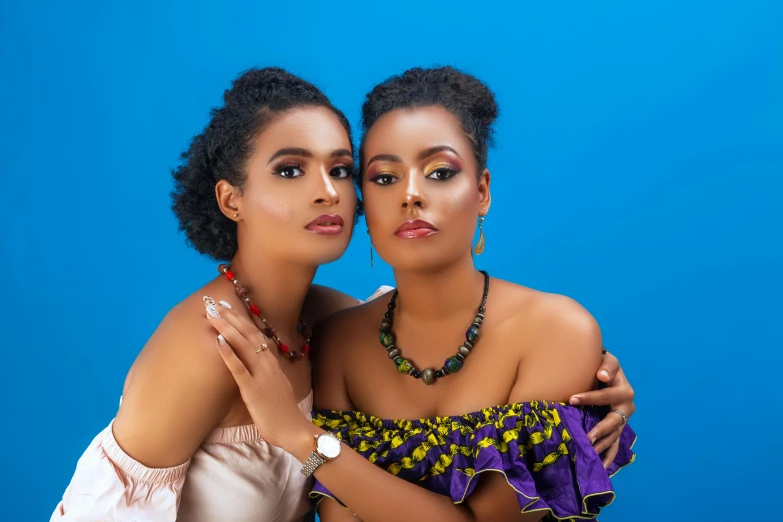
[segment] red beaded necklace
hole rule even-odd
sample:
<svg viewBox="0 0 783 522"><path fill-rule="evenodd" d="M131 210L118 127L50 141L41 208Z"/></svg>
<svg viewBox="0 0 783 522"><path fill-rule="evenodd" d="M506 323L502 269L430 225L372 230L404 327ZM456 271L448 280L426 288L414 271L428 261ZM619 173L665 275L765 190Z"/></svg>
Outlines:
<svg viewBox="0 0 783 522"><path fill-rule="evenodd" d="M302 351L291 350L289 346L282 342L273 325L266 320L261 314L260 308L251 302L248 289L241 285L238 281L228 265L224 264L219 264L218 269L221 274L225 275L227 279L233 283L235 291L248 307L249 311L260 319L264 325L264 333L273 340L281 352L287 356L290 360L295 361L303 359L305 355L309 353L310 349L311 330L301 316L296 328L305 340Z"/></svg>

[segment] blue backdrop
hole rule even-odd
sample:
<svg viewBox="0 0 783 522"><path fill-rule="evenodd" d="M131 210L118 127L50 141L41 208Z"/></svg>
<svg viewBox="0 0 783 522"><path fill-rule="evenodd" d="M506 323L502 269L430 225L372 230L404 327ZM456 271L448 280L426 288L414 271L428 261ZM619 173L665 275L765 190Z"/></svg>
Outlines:
<svg viewBox="0 0 783 522"><path fill-rule="evenodd" d="M632 420L639 435L637 463L616 477L617 499L603 521L727 520L776 514L782 398L773 389L780 365L783 165L783 5L779 2L613 2L562 4L395 1L390 3L260 2L134 2L120 8L105 2L4 1L0 3L0 147L3 295L2 431L2 521L47 520L72 474L78 456L115 413L125 374L137 353L167 309L216 274L214 264L187 248L169 208L170 169L237 73L253 65L280 65L317 83L356 123L363 96L375 83L412 65L454 64L480 76L496 90L502 110L496 149L490 154L494 201L486 223L487 248L479 263L496 276L577 298L599 319L607 346L619 355L637 390L639 412ZM393 279L387 265L370 268L363 224L343 259L320 270L317 280L361 297Z"/></svg>

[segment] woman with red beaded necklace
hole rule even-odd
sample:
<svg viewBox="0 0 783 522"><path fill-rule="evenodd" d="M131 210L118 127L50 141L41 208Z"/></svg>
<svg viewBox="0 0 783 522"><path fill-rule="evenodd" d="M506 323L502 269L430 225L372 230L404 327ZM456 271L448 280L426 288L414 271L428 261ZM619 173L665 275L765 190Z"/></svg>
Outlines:
<svg viewBox="0 0 783 522"><path fill-rule="evenodd" d="M364 135L360 156L367 221L374 246L395 271L398 291L335 315L319 326L314 345L316 410L312 425L295 414L291 392L275 360L263 352L264 339L251 324L228 310L223 317L210 319L220 333L217 348L239 385L251 415L268 441L289 451L304 464L302 474L317 476L314 498L322 499L320 517L326 522L361 519L368 522L448 520L474 522L592 519L615 497L609 476L633 460L634 433L625 425L632 409L613 407L611 412L577 405L572 394L593 386L602 351L600 330L592 316L572 300L498 280L475 268L473 254L480 254L486 244L481 224L491 204L487 150L497 109L492 92L476 78L449 67L410 70L373 88L363 108ZM592 448L595 428L601 422L610 422L619 442L601 458ZM474 250L470 243L478 220L480 235Z"/></svg>
<svg viewBox="0 0 783 522"><path fill-rule="evenodd" d="M122 404L114 421L96 437L81 459L74 476L51 520L265 520L275 522L300 520L309 513L309 483L295 458L264 440L252 420L232 377L214 349L215 333L203 313L213 322L229 316L245 319L254 329L257 343L253 355L273 357L281 386L267 394L265 399L292 406L300 419L309 419L312 400L309 349L310 327L329 315L360 302L335 290L311 284L318 266L341 257L351 235L357 203L352 177L352 150L346 118L314 86L279 69L271 68L245 72L224 95L224 106L214 110L208 126L183 155L183 164L175 170L174 210L189 241L199 251L217 260L232 260L218 267L219 275L170 311L135 361L124 386ZM585 396L586 401L629 402L633 398L615 358L607 355L603 369L611 385L608 397ZM611 423L595 430L597 434L611 433ZM610 434L596 444L610 445L615 438ZM280 418L281 426L294 419Z"/></svg>
<svg viewBox="0 0 783 522"><path fill-rule="evenodd" d="M312 402L307 323L314 324L327 315L359 302L337 291L311 284L318 266L340 258L350 241L357 206L349 123L315 86L282 70L269 68L243 73L224 94L224 106L213 110L208 126L192 142L174 173L173 208L190 243L200 252L216 260L232 260L218 276L173 308L158 327L128 372L117 417L96 438L79 461L76 472L51 520L289 521L302 520L311 510L307 482L288 454L267 444L257 432L229 373L213 347L215 336L204 313L218 314L216 303L204 295L221 295L223 306L248 307L254 317L262 317L295 397L297 410L303 419L309 418Z"/></svg>

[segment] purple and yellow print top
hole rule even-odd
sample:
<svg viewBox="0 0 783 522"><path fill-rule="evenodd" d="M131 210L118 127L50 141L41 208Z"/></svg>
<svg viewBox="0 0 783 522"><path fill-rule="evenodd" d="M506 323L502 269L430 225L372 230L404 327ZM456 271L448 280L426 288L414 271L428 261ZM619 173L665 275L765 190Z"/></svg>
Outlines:
<svg viewBox="0 0 783 522"><path fill-rule="evenodd" d="M617 456L607 471L586 435L602 419L598 409L575 407L562 403L534 401L488 408L464 415L415 420L384 420L355 411L315 411L312 422L333 434L372 463L401 478L440 494L450 496L455 503L461 503L473 492L482 472L497 472L503 474L509 486L515 490L521 512L546 511L549 519L594 519L615 497L610 477L620 469L634 460L633 445L636 436L628 425L623 431ZM333 496L319 481L309 496L318 499Z"/></svg>

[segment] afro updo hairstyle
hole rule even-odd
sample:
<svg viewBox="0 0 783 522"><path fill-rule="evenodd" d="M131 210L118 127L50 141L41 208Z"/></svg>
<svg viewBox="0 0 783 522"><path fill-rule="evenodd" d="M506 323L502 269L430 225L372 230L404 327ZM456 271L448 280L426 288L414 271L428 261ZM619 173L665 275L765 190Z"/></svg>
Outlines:
<svg viewBox="0 0 783 522"><path fill-rule="evenodd" d="M364 134L360 148L360 158L363 163L364 138L371 127L382 115L397 109L430 106L441 106L450 111L460 119L464 131L472 142L479 175L487 165L488 148L493 144L493 124L500 112L494 95L488 86L475 77L450 66L433 68L414 68L406 70L400 75L391 77L374 87L367 96L362 107L362 127Z"/></svg>
<svg viewBox="0 0 783 522"><path fill-rule="evenodd" d="M254 149L253 141L276 115L296 107L324 107L335 113L350 138L350 124L342 112L332 105L328 98L314 85L282 69L269 67L260 69L253 68L240 75L223 95L224 105L211 109L209 122L202 133L193 138L188 149L181 156L181 164L171 172L175 183L172 198L172 208L179 222L179 230L184 232L189 243L199 252L219 261L229 261L237 251L237 224L221 212L215 194L215 184L223 178L241 191L246 179L245 167Z"/></svg>

